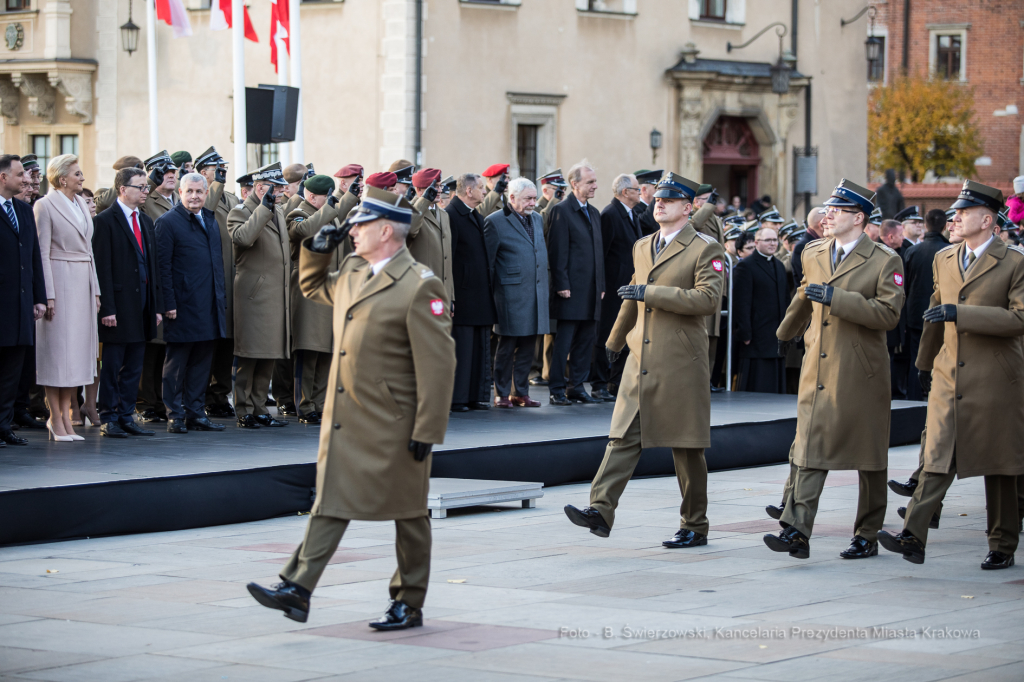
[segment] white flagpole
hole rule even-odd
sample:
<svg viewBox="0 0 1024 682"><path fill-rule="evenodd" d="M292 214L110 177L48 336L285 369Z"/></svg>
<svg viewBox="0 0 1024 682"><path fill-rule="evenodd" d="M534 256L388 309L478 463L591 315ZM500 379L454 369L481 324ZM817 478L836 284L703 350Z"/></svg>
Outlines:
<svg viewBox="0 0 1024 682"><path fill-rule="evenodd" d="M295 137L292 147L293 155L296 161L306 163L307 161L304 150L303 113L302 79L301 72L302 67L301 54L301 33L300 0L287 0L289 4L289 15L290 27L289 31L290 49L290 57L289 61L291 86L300 89L297 111Z"/></svg>
<svg viewBox="0 0 1024 682"><path fill-rule="evenodd" d="M231 0L232 8L232 29L233 93L234 139L234 173L237 177L243 175L247 172L247 135L245 110L244 31L244 0ZM241 196L240 187L236 187L236 192Z"/></svg>
<svg viewBox="0 0 1024 682"><path fill-rule="evenodd" d="M155 0L146 0L147 49L148 67L148 92L150 145L149 154L153 154L160 150L158 128L157 67L156 34Z"/></svg>
<svg viewBox="0 0 1024 682"><path fill-rule="evenodd" d="M271 37L276 42L278 63L277 74L277 81L278 85L289 86L289 56L285 44L275 36ZM292 155L292 146L288 143L279 143L279 160L283 168L289 165L293 162ZM278 0L283 3L286 0Z"/></svg>

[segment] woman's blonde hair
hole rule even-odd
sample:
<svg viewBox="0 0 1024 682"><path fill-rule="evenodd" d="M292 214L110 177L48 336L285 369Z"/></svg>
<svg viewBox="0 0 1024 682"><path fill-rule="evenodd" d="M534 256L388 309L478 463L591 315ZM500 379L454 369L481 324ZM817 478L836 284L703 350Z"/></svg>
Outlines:
<svg viewBox="0 0 1024 682"><path fill-rule="evenodd" d="M47 167L47 179L51 187L60 188L60 179L68 174L72 165L77 164L79 160L77 156L72 154L65 154L52 158Z"/></svg>

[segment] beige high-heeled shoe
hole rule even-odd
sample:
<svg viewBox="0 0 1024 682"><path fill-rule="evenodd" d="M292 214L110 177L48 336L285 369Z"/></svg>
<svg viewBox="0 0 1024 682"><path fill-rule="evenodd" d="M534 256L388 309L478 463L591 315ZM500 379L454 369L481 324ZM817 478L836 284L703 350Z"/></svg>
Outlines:
<svg viewBox="0 0 1024 682"><path fill-rule="evenodd" d="M47 419L46 425L48 432L48 440L52 439L57 442L71 442L75 440L75 438L68 436L61 436L54 433L52 426L51 420Z"/></svg>

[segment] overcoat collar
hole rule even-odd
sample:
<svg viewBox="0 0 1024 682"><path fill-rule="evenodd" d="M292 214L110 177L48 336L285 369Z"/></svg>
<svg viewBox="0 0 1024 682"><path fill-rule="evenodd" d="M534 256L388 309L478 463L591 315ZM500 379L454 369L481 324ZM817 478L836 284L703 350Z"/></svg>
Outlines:
<svg viewBox="0 0 1024 682"><path fill-rule="evenodd" d="M697 236L697 232L689 221L676 236L666 245L665 250L658 258L657 262L653 262L653 240L651 245L645 249L648 258L653 263L652 272L666 263L674 257L685 250ZM660 239L660 232L652 234L652 240Z"/></svg>
<svg viewBox="0 0 1024 682"><path fill-rule="evenodd" d="M633 219L630 218L630 213L622 202L616 198L612 198L612 203L621 218L626 224L634 241L639 238L641 234L638 223L639 216L637 208L639 204L632 209Z"/></svg>
<svg viewBox="0 0 1024 682"><path fill-rule="evenodd" d="M975 262L963 280L961 289L979 278L993 268L1005 257L1007 250L1006 244L1000 239L996 238L985 250L981 257ZM953 250L956 257L952 261L952 266L960 273L959 267L963 260L966 244L962 242Z"/></svg>
<svg viewBox="0 0 1024 682"><path fill-rule="evenodd" d="M512 230L533 246L534 243L533 239L531 239L521 221L517 218L510 214L506 216L503 212L501 215L496 217L496 220L503 220L508 223ZM533 222L533 217L537 213L532 213L528 216L523 216L533 225L535 236L538 226Z"/></svg>
<svg viewBox="0 0 1024 682"><path fill-rule="evenodd" d="M114 204L107 210L113 210L116 219L124 235L138 252L139 246L128 220L123 211L120 204L115 200ZM144 242L147 241L142 219L143 214L140 206L136 211L141 234Z"/></svg>
<svg viewBox="0 0 1024 682"><path fill-rule="evenodd" d="M349 309L367 298L388 288L404 274L406 270L414 264L414 260L407 248L402 246L380 272L363 285L370 267L369 263L364 267L349 273L347 283L348 291Z"/></svg>
<svg viewBox="0 0 1024 682"><path fill-rule="evenodd" d="M80 234L84 237L87 229L86 221L80 220L80 216L76 216L69 205L66 196L57 196L62 193L57 188L52 188L48 194L52 205L56 207L57 212L61 214L67 221L71 223ZM84 201L79 205L77 196L71 200L83 211L82 215L88 217L87 206L84 205Z"/></svg>
<svg viewBox="0 0 1024 682"><path fill-rule="evenodd" d="M874 249L873 243L866 234L862 234L855 247L844 259L832 275L825 282L830 283L840 277L844 276L864 264L870 257ZM832 254L837 242L834 238L829 238L819 251L818 258L826 272L831 271Z"/></svg>

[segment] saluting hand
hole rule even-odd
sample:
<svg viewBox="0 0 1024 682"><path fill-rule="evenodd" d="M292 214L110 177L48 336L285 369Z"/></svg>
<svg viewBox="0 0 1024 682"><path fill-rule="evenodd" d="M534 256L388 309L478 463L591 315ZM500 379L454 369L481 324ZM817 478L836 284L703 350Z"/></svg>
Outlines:
<svg viewBox="0 0 1024 682"><path fill-rule="evenodd" d="M272 211L274 210L275 200L273 188L269 188L263 196L261 201L262 205Z"/></svg>
<svg viewBox="0 0 1024 682"><path fill-rule="evenodd" d="M214 173L214 181L224 184L227 180L226 173L226 169L222 167L217 167Z"/></svg>
<svg viewBox="0 0 1024 682"><path fill-rule="evenodd" d="M923 315L923 319L931 323L950 322L956 322L957 318L957 306L952 304L941 304L925 311Z"/></svg>
<svg viewBox="0 0 1024 682"><path fill-rule="evenodd" d="M314 237L310 245L310 250L315 252L324 254L333 252L338 246L347 236L351 229L351 225L346 219L339 228L333 224L328 224L323 226Z"/></svg>

